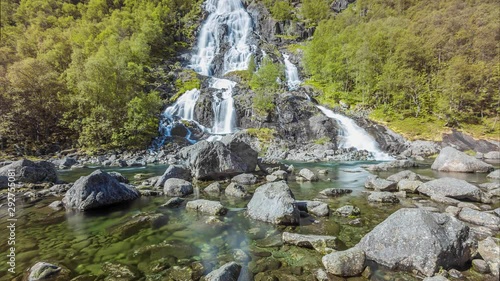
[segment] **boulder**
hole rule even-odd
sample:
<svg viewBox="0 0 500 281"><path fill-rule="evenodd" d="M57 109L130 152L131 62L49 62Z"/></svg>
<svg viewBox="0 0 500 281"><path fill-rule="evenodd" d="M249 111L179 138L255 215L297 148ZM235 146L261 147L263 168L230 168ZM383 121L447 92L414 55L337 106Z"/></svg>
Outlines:
<svg viewBox="0 0 500 281"><path fill-rule="evenodd" d="M305 168L299 171L299 175L308 181L316 181L318 180L317 176L310 170Z"/></svg>
<svg viewBox="0 0 500 281"><path fill-rule="evenodd" d="M78 162L75 158L71 157L65 157L63 158L52 161L53 164L60 169L66 169L70 168L74 165L78 163Z"/></svg>
<svg viewBox="0 0 500 281"><path fill-rule="evenodd" d="M179 197L183 197L189 195L193 193L193 187L191 183L185 180L181 179L174 178L170 178L164 182L164 193L166 196Z"/></svg>
<svg viewBox="0 0 500 281"><path fill-rule="evenodd" d="M347 194L352 193L352 190L348 189L332 188L328 188L319 192L320 195L328 197L334 197L343 195Z"/></svg>
<svg viewBox="0 0 500 281"><path fill-rule="evenodd" d="M498 169L492 172L487 175L487 178L495 179L496 180L500 179L500 169Z"/></svg>
<svg viewBox="0 0 500 281"><path fill-rule="evenodd" d="M129 218L122 224L111 230L111 234L121 239L124 239L136 234L142 230L146 228L158 228L168 223L168 216L164 214L156 213L139 213Z"/></svg>
<svg viewBox="0 0 500 281"><path fill-rule="evenodd" d="M155 187L162 187L168 179L172 178L176 178L181 179L188 181L191 180L191 171L185 167L180 165L170 165L159 179L155 182Z"/></svg>
<svg viewBox="0 0 500 281"><path fill-rule="evenodd" d="M495 276L499 277L500 255L500 248L498 239L491 237L485 239L478 242L478 251L482 258L488 263L491 273Z"/></svg>
<svg viewBox="0 0 500 281"><path fill-rule="evenodd" d="M14 171L16 181L26 183L55 182L57 181L57 171L54 164L46 161L39 161L35 162L25 159L21 159L23 160L16 161L6 166L0 167L0 176L7 177L9 176L9 171Z"/></svg>
<svg viewBox="0 0 500 281"><path fill-rule="evenodd" d="M381 171L386 171L392 169L410 168L414 167L418 167L418 164L413 161L409 160L394 160L396 161L380 163L375 165L370 165L366 167L367 170L376 172Z"/></svg>
<svg viewBox="0 0 500 281"><path fill-rule="evenodd" d="M206 187L203 191L208 194L211 195L217 196L220 195L221 191L222 191L222 187L220 183L218 182L214 182L212 183Z"/></svg>
<svg viewBox="0 0 500 281"><path fill-rule="evenodd" d="M361 214L360 209L357 207L350 205L346 205L344 206L339 208L335 210L335 214L342 216L348 217L349 216L357 216Z"/></svg>
<svg viewBox="0 0 500 281"><path fill-rule="evenodd" d="M343 251L334 252L324 256L322 259L322 262L328 272L335 275L345 277L356 276L360 275L363 271L365 267L365 253L360 248L354 247L347 250Z"/></svg>
<svg viewBox="0 0 500 281"><path fill-rule="evenodd" d="M490 271L489 266L487 262L481 259L475 259L473 260L472 261L472 266L475 271L479 273L486 274L490 273Z"/></svg>
<svg viewBox="0 0 500 281"><path fill-rule="evenodd" d="M397 187L399 191L403 191L411 193L417 193L418 189L422 183L421 181L415 180L403 179L397 183Z"/></svg>
<svg viewBox="0 0 500 281"><path fill-rule="evenodd" d="M425 180L425 177L423 177L413 172L408 170L404 170L404 171L399 172L388 177L387 178L388 181L398 182L402 180L410 180L415 181L419 180L420 181Z"/></svg>
<svg viewBox="0 0 500 281"><path fill-rule="evenodd" d="M127 201L133 200L139 197L138 191L134 187L119 182L113 177L107 173L100 170L96 170L88 176L84 176L77 180L67 192L62 201L66 208L84 211Z"/></svg>
<svg viewBox="0 0 500 281"><path fill-rule="evenodd" d="M369 202L382 203L399 203L400 201L395 194L388 192L370 192L370 193L367 199Z"/></svg>
<svg viewBox="0 0 500 281"><path fill-rule="evenodd" d="M225 190L225 194L227 197L240 198L246 198L250 196L250 195L245 187L236 183L233 182L228 185Z"/></svg>
<svg viewBox="0 0 500 281"><path fill-rule="evenodd" d="M446 269L463 266L471 259L471 243L469 239L469 227L455 218L445 214L431 212L420 209L410 209L406 208L398 210L377 226L372 231L362 238L357 247L365 251L366 258L394 270L411 271L415 270L427 276L431 276L442 267Z"/></svg>
<svg viewBox="0 0 500 281"><path fill-rule="evenodd" d="M241 268L242 267L234 262L230 262L225 264L219 268L211 272L207 275L205 276L203 280L206 281L237 281L240 274Z"/></svg>
<svg viewBox="0 0 500 281"><path fill-rule="evenodd" d="M476 225L485 226L492 229L496 230L500 230L500 218L496 215L472 209L467 207L462 209L458 215L459 219Z"/></svg>
<svg viewBox="0 0 500 281"><path fill-rule="evenodd" d="M56 265L45 262L38 262L30 268L28 272L28 277L23 280L32 281L52 280L57 281L68 280L69 276L69 270L60 267Z"/></svg>
<svg viewBox="0 0 500 281"><path fill-rule="evenodd" d="M282 170L277 170L279 171L275 171L271 174L274 176L275 176L280 180L287 180L288 176L288 173L286 171Z"/></svg>
<svg viewBox="0 0 500 281"><path fill-rule="evenodd" d="M248 204L248 214L251 218L262 221L282 225L295 225L299 224L300 214L298 207L296 206L294 197L292 192L284 180L265 184L257 188L251 200Z"/></svg>
<svg viewBox="0 0 500 281"><path fill-rule="evenodd" d="M427 182L422 184L418 187L418 191L430 197L434 196L443 197L447 197L459 200L481 201L481 190L477 187L463 180L458 179L454 178L446 177Z"/></svg>
<svg viewBox="0 0 500 281"><path fill-rule="evenodd" d="M227 210L220 202L201 199L190 201L186 204L186 209L188 210L192 210L209 215L223 215L227 213Z"/></svg>
<svg viewBox="0 0 500 281"><path fill-rule="evenodd" d="M267 175L266 177L266 181L269 182L273 182L278 181L278 177L274 175L270 174L272 175Z"/></svg>
<svg viewBox="0 0 500 281"><path fill-rule="evenodd" d="M206 180L216 180L220 178L225 178L234 176L243 173L254 172L257 164L257 152L248 145L244 143L235 141L227 145L218 141L211 142L205 141L201 141L193 145L181 149L177 155L191 171L192 176L197 179Z"/></svg>
<svg viewBox="0 0 500 281"><path fill-rule="evenodd" d="M427 277L422 280L424 281L449 281L449 279L445 277L440 275L438 275L431 277Z"/></svg>
<svg viewBox="0 0 500 281"><path fill-rule="evenodd" d="M176 208L180 206L184 201L184 199L178 197L175 197L171 198L165 203L159 206L162 208Z"/></svg>
<svg viewBox="0 0 500 281"><path fill-rule="evenodd" d="M308 248L315 249L320 252L324 252L326 248L337 249L339 245L339 241L337 237L333 236L313 235L309 235L299 234L287 232L283 232L282 237L283 243Z"/></svg>
<svg viewBox="0 0 500 281"><path fill-rule="evenodd" d="M377 176L369 176L365 182L365 187L369 189L373 189L381 191L396 191L397 189L397 183L395 182L382 179Z"/></svg>
<svg viewBox="0 0 500 281"><path fill-rule="evenodd" d="M256 183L257 179L257 178L255 175L251 174L241 174L236 176L231 179L232 182L235 183L243 185L252 185Z"/></svg>
<svg viewBox="0 0 500 281"><path fill-rule="evenodd" d="M48 205L51 209L58 210L59 210L64 207L64 203L63 205L62 201L55 201Z"/></svg>
<svg viewBox="0 0 500 281"><path fill-rule="evenodd" d="M109 172L107 173L118 181L118 182L128 184L129 182L129 181L126 177L121 174L117 172Z"/></svg>
<svg viewBox="0 0 500 281"><path fill-rule="evenodd" d="M491 151L486 153L482 156L486 159L500 159L500 151Z"/></svg>
<svg viewBox="0 0 500 281"><path fill-rule="evenodd" d="M329 209L328 204L318 201L312 201L307 200L303 201L296 201L296 205L297 205L300 211L304 211L306 212L314 215L320 217L329 215Z"/></svg>
<svg viewBox="0 0 500 281"><path fill-rule="evenodd" d="M435 160L430 169L447 172L460 172L475 173L473 172L484 173L489 172L493 170L493 166L466 154L451 147L444 147L441 151L437 158Z"/></svg>

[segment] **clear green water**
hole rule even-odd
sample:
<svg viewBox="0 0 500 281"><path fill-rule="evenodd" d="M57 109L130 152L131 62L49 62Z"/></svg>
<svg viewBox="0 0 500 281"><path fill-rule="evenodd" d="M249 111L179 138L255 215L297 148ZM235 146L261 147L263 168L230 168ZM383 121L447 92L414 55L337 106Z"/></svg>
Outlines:
<svg viewBox="0 0 500 281"><path fill-rule="evenodd" d="M88 275L99 277L103 280L107 273L103 271L103 263L110 262L129 266L140 280L173 280L173 276L182 281L182 269L201 267L201 272L206 273L224 263L235 260L234 252L242 249L251 259L245 262L253 271L265 270L282 280L312 280L312 270L321 267L321 255L313 250L287 246L273 245L283 231L338 236L349 247L355 245L365 234L399 208L414 206L411 197L395 205L370 204L366 201L363 184L368 173L359 166L369 162L352 162L348 163L319 163L309 164L293 163L297 170L303 167L328 170L328 174L320 177L320 181L315 183L288 182L297 199L314 199L322 189L333 187L354 189L352 194L328 200L329 208L334 209L347 204L353 204L361 209L362 226L352 226L347 223L352 219L333 216L317 219L303 218L299 227L278 227L248 219L243 212L248 201L232 200L225 197L211 198L197 192L187 199L204 198L221 201L231 211L221 219L223 224L206 223L207 217L181 209L167 210L158 207L169 199L165 197L143 197L131 203L114 206L101 210L83 213L51 210L47 205L62 198L49 198L32 202L18 200L16 243L16 269L20 273L38 261L45 261L65 266L72 271L73 276ZM159 213L168 217L168 223L161 225L146 225L124 236L120 236L119 227L133 220L133 216L142 213ZM167 166L150 166L146 168L106 169L120 172L131 179L138 173L161 175ZM374 273L372 280L417 280L406 274L398 274L380 270ZM72 182L83 175L87 175L95 169L60 171L60 179ZM413 171L432 177L441 177L450 175L431 171L428 166ZM0 267L0 280L10 280L15 276L6 272L8 264L1 262ZM468 181L480 183L486 181L485 175L468 174L464 175ZM3 206L0 215L0 229L6 229L6 212ZM0 252L6 254L9 246L2 242ZM6 231L2 231L2 241L6 241ZM379 174L385 176L398 171Z"/></svg>

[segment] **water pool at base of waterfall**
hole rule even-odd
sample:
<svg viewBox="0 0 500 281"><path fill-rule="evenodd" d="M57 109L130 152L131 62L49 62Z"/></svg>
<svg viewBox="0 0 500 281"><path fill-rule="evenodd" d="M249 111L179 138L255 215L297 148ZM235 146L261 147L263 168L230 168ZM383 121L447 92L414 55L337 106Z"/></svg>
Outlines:
<svg viewBox="0 0 500 281"><path fill-rule="evenodd" d="M106 280L112 268L125 268L136 276L125 280L186 280L205 274L227 262L234 261L244 265L244 272L253 272L256 279L265 275L274 276L279 280L314 280L313 271L323 267L321 263L322 254L314 250L281 244L281 235L284 231L306 234L331 235L336 236L343 242L342 248L352 247L367 233L391 214L400 208L413 206L415 195L411 195L400 204L393 205L367 203L364 182L369 173L360 166L378 162L340 162L336 163L293 163L297 171L304 167L315 171L326 170L328 174L320 175L318 182L287 182L298 200L315 198L321 190L332 187L353 189L351 194L326 200L332 211L349 203L361 209L361 225L351 225L352 218L339 217L332 214L327 218L303 217L299 226L276 226L256 221L245 216L245 207L249 200L235 200L222 195L218 197L209 197L198 191L186 200L201 198L219 201L230 210L224 217L213 218L187 211L182 207L178 209L164 209L159 207L170 198L164 196L142 197L132 202L84 213L50 209L47 205L60 198L54 197L18 202L17 247L16 267L20 273L41 260L63 266L71 271L73 276L87 276L85 280ZM133 181L136 174L145 174L151 176L162 174L167 166L160 165L141 168L104 168L109 171L118 171ZM410 274L393 272L373 267L374 272L370 280L419 280ZM166 220L160 224L133 224L135 216L140 214L162 214ZM70 181L91 173L95 168L90 168L60 171L60 178ZM435 177L443 177L449 174L432 171L427 163L425 167L413 169L418 174ZM479 183L488 181L483 174L463 174L464 178L472 182ZM5 280L7 265L2 263L0 269L0 280ZM1 212L0 228L5 228L5 212ZM208 183L194 183L201 191ZM7 252L7 245L1 244L0 249L2 253ZM443 212L445 206L431 203ZM479 276L467 275L474 280L481 280ZM384 177L398 170L379 174ZM252 193L258 185L248 188ZM346 280L366 280L359 277Z"/></svg>

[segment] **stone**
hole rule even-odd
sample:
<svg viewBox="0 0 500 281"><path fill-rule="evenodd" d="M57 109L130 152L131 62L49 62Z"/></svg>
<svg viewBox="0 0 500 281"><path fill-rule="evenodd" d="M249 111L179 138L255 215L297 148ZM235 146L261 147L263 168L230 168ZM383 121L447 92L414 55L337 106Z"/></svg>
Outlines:
<svg viewBox="0 0 500 281"><path fill-rule="evenodd" d="M257 178L255 175L251 174L241 174L236 176L231 179L231 182L243 185L252 185L256 183L257 179Z"/></svg>
<svg viewBox="0 0 500 281"><path fill-rule="evenodd" d="M208 281L237 281L240 274L241 268L242 267L234 262L230 262L225 264L219 268L209 273L209 274L205 276L203 280Z"/></svg>
<svg viewBox="0 0 500 281"><path fill-rule="evenodd" d="M325 202L315 201L305 200L303 201L296 201L296 205L297 205L300 211L304 211L310 214L312 214L319 217L328 216L330 210L328 204L324 203Z"/></svg>
<svg viewBox="0 0 500 281"><path fill-rule="evenodd" d="M174 197L172 198L171 198L165 203L160 206L160 207L165 208L177 208L181 206L184 201L184 199L178 197Z"/></svg>
<svg viewBox="0 0 500 281"><path fill-rule="evenodd" d="M115 236L119 237L120 239L124 239L136 234L143 229L148 227L153 228L157 228L167 224L168 220L168 216L162 214L156 213L150 214L152 213L140 213L135 215L130 218L123 224L113 229L111 233Z"/></svg>
<svg viewBox="0 0 500 281"><path fill-rule="evenodd" d="M26 159L22 159L11 163L0 168L0 176L9 177L9 171L14 171L15 175L16 182L31 183L50 182L57 183L57 171L54 164L46 161L39 161L35 162Z"/></svg>
<svg viewBox="0 0 500 281"><path fill-rule="evenodd" d="M348 189L332 188L327 188L329 189L325 189L319 192L320 195L328 197L334 197L343 195L347 194L352 193L352 190Z"/></svg>
<svg viewBox="0 0 500 281"><path fill-rule="evenodd" d="M231 141L227 144L217 141L212 142L202 141L190 146L182 148L177 155L182 162L190 169L193 177L202 180L217 180L221 178L225 178L235 176L242 173L254 172L257 165L258 157L258 153L247 144L237 140Z"/></svg>
<svg viewBox="0 0 500 281"><path fill-rule="evenodd" d="M222 190L222 185L218 182L214 182L207 186L204 190L204 192L210 195L214 195L216 196L220 195L220 194Z"/></svg>
<svg viewBox="0 0 500 281"><path fill-rule="evenodd" d="M326 248L337 249L339 245L339 241L337 237L333 236L313 235L309 235L299 234L287 232L283 232L282 237L284 244L294 245L300 247L311 248L323 253L325 252Z"/></svg>
<svg viewBox="0 0 500 281"><path fill-rule="evenodd" d="M267 175L266 177L266 181L269 182L274 182L278 180L278 177L274 175Z"/></svg>
<svg viewBox="0 0 500 281"><path fill-rule="evenodd" d="M418 189L419 192L431 197L434 196L447 197L459 200L468 200L473 201L480 202L482 197L481 194L481 190L477 187L463 180L458 179L454 178L446 177L427 182L420 185Z"/></svg>
<svg viewBox="0 0 500 281"><path fill-rule="evenodd" d="M28 281L48 280L52 278L56 275L58 275L61 270L61 267L49 263L43 262L38 262L30 268L29 271Z"/></svg>
<svg viewBox="0 0 500 281"><path fill-rule="evenodd" d="M431 277L427 277L422 280L424 281L448 281L450 280L446 278L446 277L438 275Z"/></svg>
<svg viewBox="0 0 500 281"><path fill-rule="evenodd" d="M335 210L335 214L346 217L351 216L359 216L361 213L360 209L357 207L350 205L346 205L344 206L339 208Z"/></svg>
<svg viewBox="0 0 500 281"><path fill-rule="evenodd" d="M467 207L462 209L458 215L458 218L462 220L476 225L485 226L494 230L500 230L500 218L496 215L472 209Z"/></svg>
<svg viewBox="0 0 500 281"><path fill-rule="evenodd" d="M493 166L475 158L453 148L448 146L448 147L443 148L438 156L435 160L430 169L446 172L458 172L473 173L475 172L480 173L484 173L492 171L494 169Z"/></svg>
<svg viewBox="0 0 500 281"><path fill-rule="evenodd" d="M450 214L456 217L459 213L461 210L462 209L454 206L448 206L445 210L445 212Z"/></svg>
<svg viewBox="0 0 500 281"><path fill-rule="evenodd" d="M184 197L193 193L193 187L191 183L185 180L181 179L174 178L170 178L165 181L163 191L166 196L179 197Z"/></svg>
<svg viewBox="0 0 500 281"><path fill-rule="evenodd" d="M247 213L251 218L269 223L283 225L295 225L299 224L300 216L299 210L295 203L294 195L284 180L279 182L267 183L257 188L247 207L248 208Z"/></svg>
<svg viewBox="0 0 500 281"><path fill-rule="evenodd" d="M432 276L441 267L448 268L464 266L471 258L471 242L469 238L469 227L457 219L446 214L434 213L419 209L411 208L405 208L397 211L391 215L361 239L357 246L365 252L367 259L387 267L392 270L417 271L427 276Z"/></svg>
<svg viewBox="0 0 500 281"><path fill-rule="evenodd" d="M380 191L396 191L397 189L397 183L395 182L382 179L377 176L370 176L372 177L368 177L365 183L365 187L369 189L374 189Z"/></svg>
<svg viewBox="0 0 500 281"><path fill-rule="evenodd" d="M409 170L405 170L400 172L399 172L388 177L387 178L388 181L399 182L402 180L420 181L424 179L419 175Z"/></svg>
<svg viewBox="0 0 500 281"><path fill-rule="evenodd" d="M233 182L228 185L225 190L225 194L227 197L240 198L246 198L250 196L250 195L245 187L239 184Z"/></svg>
<svg viewBox="0 0 500 281"><path fill-rule="evenodd" d="M490 273L490 271L488 263L481 259L476 259L472 260L472 266L475 271L479 273L486 274Z"/></svg>
<svg viewBox="0 0 500 281"><path fill-rule="evenodd" d="M403 179L397 183L397 188L399 191L403 191L411 193L417 193L418 188L419 188L422 183L421 181L415 180Z"/></svg>
<svg viewBox="0 0 500 281"><path fill-rule="evenodd" d="M84 176L77 180L67 192L62 201L66 208L84 211L133 200L139 197L139 192L134 187L119 182L113 177L107 173L100 170L96 170L88 176Z"/></svg>
<svg viewBox="0 0 500 281"><path fill-rule="evenodd" d="M189 201L186 205L186 209L189 210L193 210L202 213L210 215L224 215L227 213L227 209L219 202L217 201L212 201L203 199L199 199L197 200Z"/></svg>
<svg viewBox="0 0 500 281"><path fill-rule="evenodd" d="M418 167L418 164L413 161L409 160L394 160L396 161L380 163L375 165L370 165L366 167L367 170L375 172L384 171L386 171L392 169L410 168L414 167Z"/></svg>
<svg viewBox="0 0 500 281"><path fill-rule="evenodd" d="M371 192L368 197L368 201L370 202L383 203L399 203L400 201L393 193L387 192Z"/></svg>
<svg viewBox="0 0 500 281"><path fill-rule="evenodd" d="M161 177L159 177L155 184L155 187L159 188L164 186L165 182L169 179L171 178L175 178L182 179L187 181L191 180L191 171L187 168L183 166L179 165L170 165L166 170Z"/></svg>
<svg viewBox="0 0 500 281"><path fill-rule="evenodd" d="M47 206L55 210L58 210L64 207L64 205L62 201L55 201L50 204Z"/></svg>
<svg viewBox="0 0 500 281"><path fill-rule="evenodd" d="M489 237L485 239L478 242L478 252L484 260L488 265L491 272L494 276L499 276L500 256L500 240L492 237Z"/></svg>
<svg viewBox="0 0 500 281"><path fill-rule="evenodd" d="M318 178L311 170L304 168L299 171L299 175L305 179L305 180L310 181L317 181L318 179Z"/></svg>
<svg viewBox="0 0 500 281"><path fill-rule="evenodd" d="M343 251L334 252L324 256L322 259L322 262L328 272L335 275L345 277L356 276L361 275L365 267L365 255L364 251L356 247L354 247L347 250Z"/></svg>
<svg viewBox="0 0 500 281"><path fill-rule="evenodd" d="M498 169L492 172L487 175L487 178L496 179L496 180L500 179L500 169Z"/></svg>
<svg viewBox="0 0 500 281"><path fill-rule="evenodd" d="M274 172L270 175L276 176L279 180L287 180L288 177L288 173L286 171L282 170L279 170Z"/></svg>
<svg viewBox="0 0 500 281"><path fill-rule="evenodd" d="M63 158L52 161L53 164L60 169L66 169L70 168L74 165L78 163L78 162L75 158L71 157L65 157Z"/></svg>
<svg viewBox="0 0 500 281"><path fill-rule="evenodd" d="M483 157L486 159L500 159L500 151L492 151L485 153Z"/></svg>
<svg viewBox="0 0 500 281"><path fill-rule="evenodd" d="M432 195L430 199L436 202L445 204L453 206L456 206L461 202L457 200L452 198L436 195Z"/></svg>
<svg viewBox="0 0 500 281"><path fill-rule="evenodd" d="M117 172L108 172L108 174L114 178L119 182L127 184L129 183L129 181L126 177L121 174Z"/></svg>

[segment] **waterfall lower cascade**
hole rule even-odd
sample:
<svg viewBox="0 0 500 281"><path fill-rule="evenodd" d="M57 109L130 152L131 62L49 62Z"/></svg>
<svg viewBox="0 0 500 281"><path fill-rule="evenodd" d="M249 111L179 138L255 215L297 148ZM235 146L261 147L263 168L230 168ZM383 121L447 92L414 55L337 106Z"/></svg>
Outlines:
<svg viewBox="0 0 500 281"><path fill-rule="evenodd" d="M335 113L331 110L323 106L317 105L315 106L321 110L324 115L337 121L341 128L342 141L339 146L341 148L346 148L353 147L359 150L365 150L372 153L376 160L391 160L393 158L379 149L378 144L373 137L360 127L351 119L343 115ZM297 67L289 61L289 57L287 54L283 54L286 70L287 83L289 90L296 90L302 82L299 78ZM306 94L307 99L311 101L310 97Z"/></svg>
<svg viewBox="0 0 500 281"><path fill-rule="evenodd" d="M176 102L164 111L162 121L159 129L162 139L156 147L161 147L165 141L165 138L171 136L172 122L177 119L193 121L204 131L218 137L210 137L209 140L219 139L221 135L233 133L237 130L236 114L233 97L233 93L236 83L230 80L212 77L216 74L217 61L223 60L222 71L217 71L224 74L234 71L247 69L251 57L256 47L250 44L250 37L253 32L253 22L240 0L207 0L204 4L204 8L209 14L202 26L197 42L197 46L191 59L189 67L199 74L210 77L209 87L218 90L212 95L214 119L212 128L205 128L197 123L194 109L201 92L199 89L193 89L184 93ZM187 141L195 142L188 138L192 133L188 129Z"/></svg>

